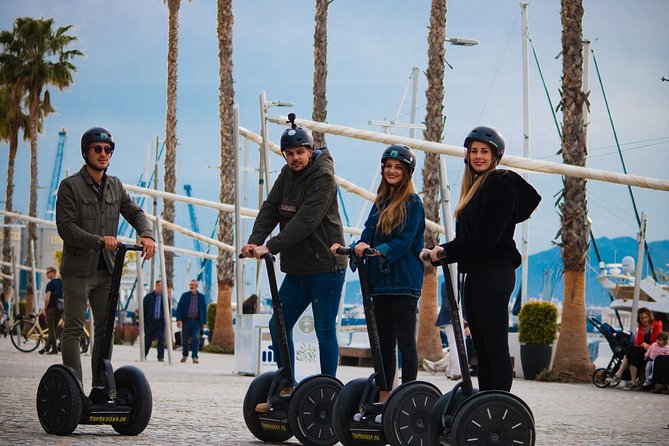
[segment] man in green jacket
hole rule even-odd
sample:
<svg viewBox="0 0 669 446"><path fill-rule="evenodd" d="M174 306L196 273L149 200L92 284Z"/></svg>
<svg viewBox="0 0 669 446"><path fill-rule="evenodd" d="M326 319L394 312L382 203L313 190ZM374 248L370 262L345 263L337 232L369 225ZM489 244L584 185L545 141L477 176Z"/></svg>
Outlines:
<svg viewBox="0 0 669 446"><path fill-rule="evenodd" d="M288 337L291 365L294 365L294 347L292 335L292 328L310 303L313 309L316 335L318 339L321 373L335 376L338 363L338 345L336 333L336 320L346 268L346 258L333 256L328 248L335 242L343 244L343 228L339 214L333 161L327 149L314 150L312 137L308 130L299 127L291 120L292 126L282 134L280 147L287 163L282 169L267 198L261 207L248 242L242 249L242 255L259 259L266 253L280 254L281 270L286 274L279 291ZM269 323L275 352L279 349L274 315ZM278 223L280 227L280 233L264 242ZM277 365L281 368L281 358L277 357Z"/></svg>
<svg viewBox="0 0 669 446"><path fill-rule="evenodd" d="M79 343L83 331L87 301L90 302L95 322L94 343L92 362L93 386L90 399L94 401L107 400L100 373L94 360L98 354L103 333L107 301L111 286L111 274L114 263L114 252L118 243L116 237L120 214L134 227L140 237L139 243L143 245L142 256L148 260L156 252L150 223L141 208L131 200L119 179L106 174L115 146L111 132L101 127L95 127L86 131L81 138L81 151L85 164L79 172L63 180L58 189L56 209L56 221L58 232L63 241L63 250L60 268L64 287L64 326L61 343L63 362L74 370L83 383Z"/></svg>

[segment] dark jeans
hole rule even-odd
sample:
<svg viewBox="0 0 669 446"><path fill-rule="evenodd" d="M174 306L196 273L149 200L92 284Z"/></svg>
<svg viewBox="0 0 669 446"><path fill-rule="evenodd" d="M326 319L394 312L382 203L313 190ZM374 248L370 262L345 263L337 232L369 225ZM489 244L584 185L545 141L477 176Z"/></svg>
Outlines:
<svg viewBox="0 0 669 446"><path fill-rule="evenodd" d="M159 360L164 358L164 341L165 325L160 323L154 323L150 324L145 324L145 356L148 355L154 337L157 341L157 357Z"/></svg>
<svg viewBox="0 0 669 446"><path fill-rule="evenodd" d="M512 266L485 269L467 274L464 287L464 301L465 317L469 325L477 358L477 373L480 390L499 390L510 391L513 378L513 369L509 351L508 337L509 315L508 304L515 285L515 272Z"/></svg>
<svg viewBox="0 0 669 446"><path fill-rule="evenodd" d="M373 301L376 320L386 381L389 390L391 389L396 369L396 346L400 349L402 361L402 382L404 383L416 380L418 367L418 359L416 343L417 298L412 296L391 295L389 296L374 296Z"/></svg>
<svg viewBox="0 0 669 446"><path fill-rule="evenodd" d="M46 312L48 331L48 337L49 335L48 343L46 347L50 346L51 352L57 352L57 346L58 334L57 329L63 313L55 308L48 308Z"/></svg>
<svg viewBox="0 0 669 446"><path fill-rule="evenodd" d="M199 319L185 319L182 324L182 356L188 357L189 338L192 338L192 343L191 354L192 358L198 358L199 346L199 336L201 327L199 323Z"/></svg>
<svg viewBox="0 0 669 446"><path fill-rule="evenodd" d="M305 275L286 274L279 291L286 328L291 365L294 377L295 352L292 332L294 326L309 304L312 305L315 329L319 346L319 354L321 373L336 376L338 361L338 344L336 330L336 322L343 283L345 276L345 269L336 272ZM276 322L274 314L269 322L269 326L272 338L273 350L277 352L276 361L278 366L282 368L282 359L280 353Z"/></svg>

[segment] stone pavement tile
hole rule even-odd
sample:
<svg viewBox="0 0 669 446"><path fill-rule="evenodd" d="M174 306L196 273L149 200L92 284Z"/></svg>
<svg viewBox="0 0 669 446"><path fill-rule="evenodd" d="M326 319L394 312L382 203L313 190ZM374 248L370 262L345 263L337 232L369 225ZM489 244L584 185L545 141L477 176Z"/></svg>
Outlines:
<svg viewBox="0 0 669 446"><path fill-rule="evenodd" d="M153 414L147 429L137 437L121 437L109 426L78 426L72 435L65 437L47 435L40 426L35 407L36 391L39 380L50 364L60 362L60 357L18 352L7 338L0 338L0 445L161 445L168 444L209 445L264 445L246 429L242 414L242 403L247 387L253 378L234 374L234 356L228 355L200 354L200 364L179 363L180 351L173 352L173 365L156 362L154 349L150 352L148 361L139 363L139 346L114 346L114 367L131 364L143 370L151 385L153 396ZM663 429L669 422L666 409L669 405L669 396L640 392L628 392L618 389L600 389L591 384L572 384L544 383L515 379L512 391L528 404L535 416L538 446L587 445L627 446L632 444L669 445L669 430ZM419 378L435 383L444 393L457 383L442 376L420 371ZM371 374L371 368L341 367L338 374L343 382ZM90 389L90 356L83 356L85 389ZM288 444L299 444L293 438Z"/></svg>

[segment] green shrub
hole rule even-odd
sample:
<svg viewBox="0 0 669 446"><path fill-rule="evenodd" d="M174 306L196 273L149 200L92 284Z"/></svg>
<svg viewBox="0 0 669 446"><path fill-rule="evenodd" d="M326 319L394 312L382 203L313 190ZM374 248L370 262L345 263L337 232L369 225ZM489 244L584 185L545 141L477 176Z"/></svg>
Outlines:
<svg viewBox="0 0 669 446"><path fill-rule="evenodd" d="M541 345L551 345L557 338L558 324L557 326L558 311L556 306L549 302L532 301L525 304L520 311L518 318L518 324L519 342L524 344Z"/></svg>
<svg viewBox="0 0 669 446"><path fill-rule="evenodd" d="M213 302L208 305L207 314L207 326L209 330L210 333L213 333L215 323L216 313L216 302Z"/></svg>

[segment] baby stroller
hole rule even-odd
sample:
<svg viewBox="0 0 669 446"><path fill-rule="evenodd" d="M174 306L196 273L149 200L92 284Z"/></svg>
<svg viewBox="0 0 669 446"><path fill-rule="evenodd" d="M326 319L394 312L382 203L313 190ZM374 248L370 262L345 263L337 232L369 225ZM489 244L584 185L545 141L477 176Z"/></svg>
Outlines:
<svg viewBox="0 0 669 446"><path fill-rule="evenodd" d="M603 323L595 317L588 317L589 321L596 329L600 331L607 341L612 351L613 355L606 368L599 368L594 371L592 377L593 384L600 388L613 387L617 386L619 382L611 382L611 378L619 369L628 346L631 340L630 334L627 330L616 329L607 323ZM623 374L623 380L630 380L629 371L626 370Z"/></svg>

